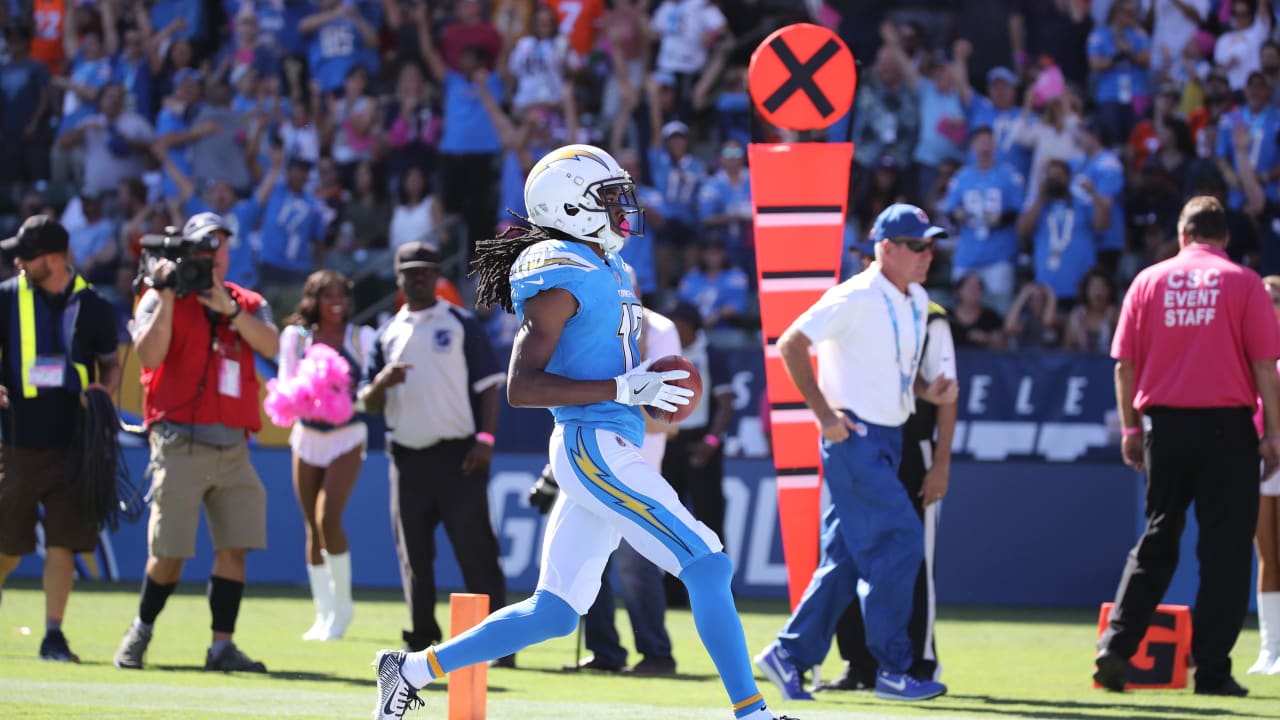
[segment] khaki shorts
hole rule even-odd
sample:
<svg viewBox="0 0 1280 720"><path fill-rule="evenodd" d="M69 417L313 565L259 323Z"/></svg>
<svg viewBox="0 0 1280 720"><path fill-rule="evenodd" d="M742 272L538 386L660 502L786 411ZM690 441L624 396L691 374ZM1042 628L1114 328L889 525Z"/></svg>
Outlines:
<svg viewBox="0 0 1280 720"><path fill-rule="evenodd" d="M67 449L26 448L4 445L0 450L0 555L23 556L36 551L38 508L44 506L43 524L46 547L61 547L77 552L91 552L97 547L98 531L87 515L83 503L66 478Z"/></svg>
<svg viewBox="0 0 1280 720"><path fill-rule="evenodd" d="M247 445L242 443L224 449L195 441L154 427L149 436L151 449L152 496L148 535L150 556L167 558L191 558L195 553L200 510L203 504L215 551L230 548L266 549L266 495L264 487L250 461Z"/></svg>

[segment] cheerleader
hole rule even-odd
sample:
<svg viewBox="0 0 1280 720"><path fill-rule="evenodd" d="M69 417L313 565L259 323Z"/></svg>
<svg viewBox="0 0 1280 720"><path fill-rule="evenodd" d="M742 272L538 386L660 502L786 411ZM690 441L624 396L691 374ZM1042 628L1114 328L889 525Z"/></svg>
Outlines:
<svg viewBox="0 0 1280 720"><path fill-rule="evenodd" d="M300 419L294 423L290 436L294 488L305 522L308 577L317 614L313 625L302 637L307 640L330 640L342 637L353 616L350 552L341 518L362 466L368 428L354 413L343 422L332 424ZM368 350L374 344L375 330L348 323L352 310L352 285L345 276L329 269L312 273L305 282L302 298L281 334L278 374L281 381L294 377L309 346L319 343L338 351L350 366L354 393Z"/></svg>

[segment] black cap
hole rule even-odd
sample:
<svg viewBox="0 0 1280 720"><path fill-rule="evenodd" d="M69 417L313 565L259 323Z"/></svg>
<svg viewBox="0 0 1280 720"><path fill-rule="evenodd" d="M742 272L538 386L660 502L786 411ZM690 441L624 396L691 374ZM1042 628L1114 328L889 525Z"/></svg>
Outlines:
<svg viewBox="0 0 1280 720"><path fill-rule="evenodd" d="M422 242L415 241L403 244L397 249L395 257L395 268L397 272L415 268L439 268L439 255L435 246Z"/></svg>
<svg viewBox="0 0 1280 720"><path fill-rule="evenodd" d="M46 254L67 252L69 245L69 237L65 228L53 217L46 215L35 215L28 218L21 226L16 236L0 241L0 248L24 260L31 260Z"/></svg>
<svg viewBox="0 0 1280 720"><path fill-rule="evenodd" d="M701 330L704 322L698 307L685 301L680 301L666 310L663 314L673 321L682 321L688 324L696 330Z"/></svg>

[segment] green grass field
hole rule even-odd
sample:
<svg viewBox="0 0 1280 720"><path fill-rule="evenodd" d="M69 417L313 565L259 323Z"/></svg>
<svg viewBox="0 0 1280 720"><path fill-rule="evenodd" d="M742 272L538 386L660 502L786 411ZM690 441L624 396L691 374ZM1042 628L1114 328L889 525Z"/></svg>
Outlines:
<svg viewBox="0 0 1280 720"><path fill-rule="evenodd" d="M168 602L142 672L116 670L109 662L122 633L136 611L136 586L83 583L74 592L65 631L84 664L73 666L39 662L35 657L43 630L43 597L36 582L11 582L0 605L0 718L248 718L252 717L367 718L373 710L375 690L370 662L377 649L394 645L407 615L398 592L358 592L357 617L345 640L329 643L304 643L299 636L311 624L310 603L301 589L251 587L240 617L237 639L244 651L268 664L270 676L211 674L202 671L209 619L206 601L194 584ZM1093 690L1089 681L1097 612L1006 609L942 608L938 633L949 696L915 706L879 701L867 693L822 693L816 703L783 703L767 681L760 684L773 709L806 720L930 716L978 718L1128 718L1137 720L1280 717L1280 676L1239 678L1253 690L1246 699L1199 698L1189 691L1133 691L1120 696ZM681 675L675 678L643 679L560 671L574 656L574 636L549 642L520 653L519 669L489 671L489 718L496 720L680 720L729 718L726 699L686 611L673 611L667 616ZM743 603L743 619L753 654L765 645L784 620L783 604ZM424 693L428 705L410 717L446 719L445 693L441 684ZM1234 658L1237 668L1248 667L1255 655L1259 636L1252 627L1241 636ZM838 672L839 660L833 652L823 670L827 678ZM628 638L625 613L619 613L620 631Z"/></svg>

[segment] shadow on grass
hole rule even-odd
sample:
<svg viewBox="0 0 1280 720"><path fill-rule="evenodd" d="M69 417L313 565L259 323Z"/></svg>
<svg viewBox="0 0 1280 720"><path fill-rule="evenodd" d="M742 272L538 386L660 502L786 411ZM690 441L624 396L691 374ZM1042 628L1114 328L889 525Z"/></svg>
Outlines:
<svg viewBox="0 0 1280 720"><path fill-rule="evenodd" d="M242 678L248 680L267 678L278 680L341 684L369 689L371 693L376 686L376 678L372 676L365 678L356 678L327 673L284 669L270 671L266 674L227 672L219 674L229 678ZM183 672L202 673L206 672L202 665L163 664L165 665L148 665L148 670L164 672ZM447 683L435 683L428 686L419 692L434 693L444 693L447 689ZM489 684L487 690L491 693L502 693L509 691L500 685Z"/></svg>
<svg viewBox="0 0 1280 720"><path fill-rule="evenodd" d="M982 702L981 712L1002 715L1024 715L1031 714L1035 717L1057 720L1089 720L1102 717L1115 717L1115 712L1127 712L1124 716L1127 720L1172 720L1176 718L1212 717L1255 718L1276 718L1276 714L1259 712L1255 713L1243 712L1237 706L1228 711L1222 708L1200 708L1172 705L1146 705L1114 702L1098 703L1067 701L1048 701L994 697L988 695L949 693L946 697L960 700ZM1037 708L1029 714L1026 709L1003 708L998 706L1017 706ZM952 710L974 712L972 706L955 706ZM945 698L938 706L945 707Z"/></svg>
<svg viewBox="0 0 1280 720"><path fill-rule="evenodd" d="M645 680L656 680L682 682L704 682L714 680L719 680L719 676L714 674L704 674L682 673L671 675L632 675L619 672L608 672L592 670L555 669L553 668L515 668L517 672L537 673L558 676L576 676L605 679L616 679L640 681ZM510 672L509 669L502 672Z"/></svg>

